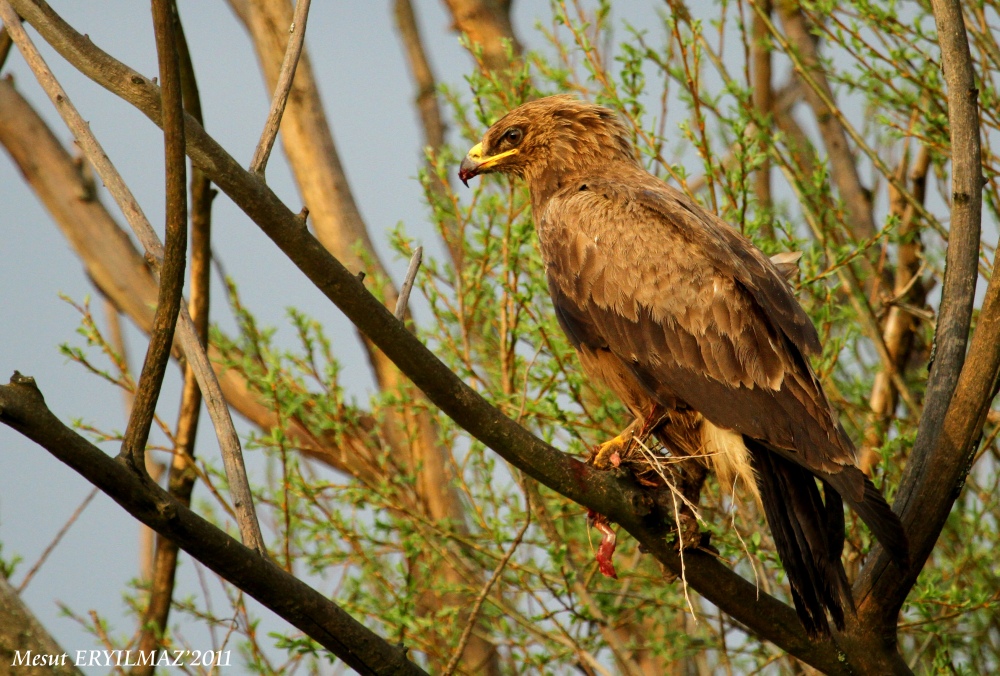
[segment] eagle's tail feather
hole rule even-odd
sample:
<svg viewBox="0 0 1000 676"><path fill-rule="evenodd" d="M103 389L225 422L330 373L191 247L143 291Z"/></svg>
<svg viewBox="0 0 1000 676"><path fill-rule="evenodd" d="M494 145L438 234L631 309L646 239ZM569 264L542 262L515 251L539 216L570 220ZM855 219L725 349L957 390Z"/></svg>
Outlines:
<svg viewBox="0 0 1000 676"><path fill-rule="evenodd" d="M846 467L837 475L830 475L824 478L842 495L849 505L861 518L872 532L875 537L887 551L900 570L908 569L909 553L908 541L900 520L868 477L855 467ZM849 482L855 485L863 481L864 488L863 497L859 500L853 499L851 490L846 486L837 485Z"/></svg>
<svg viewBox="0 0 1000 676"><path fill-rule="evenodd" d="M821 497L815 478L808 470L768 450L757 442L747 438L746 443L756 470L761 497L766 517L790 584L794 605L808 633L813 636L829 635L830 630L826 614L828 610L838 628L843 628L845 610L853 611L853 601L841 557L844 539L844 516L841 496L825 484L825 504Z"/></svg>

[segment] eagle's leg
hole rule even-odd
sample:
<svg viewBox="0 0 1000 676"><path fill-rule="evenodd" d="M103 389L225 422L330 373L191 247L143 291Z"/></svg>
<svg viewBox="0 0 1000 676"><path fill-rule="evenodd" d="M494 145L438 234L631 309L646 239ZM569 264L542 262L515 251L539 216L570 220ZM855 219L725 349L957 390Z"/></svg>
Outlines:
<svg viewBox="0 0 1000 676"><path fill-rule="evenodd" d="M635 432L640 426L642 422L641 418L637 418L621 432L613 438L594 447L588 463L599 469L606 469L617 464L615 456L619 459L625 456L635 436Z"/></svg>
<svg viewBox="0 0 1000 676"><path fill-rule="evenodd" d="M667 417L666 410L655 404L646 415L638 417L621 432L613 438L595 447L593 452L588 462L598 469L606 469L619 463L615 460L616 453L619 460L625 456L632 446L633 442L644 443L650 435Z"/></svg>

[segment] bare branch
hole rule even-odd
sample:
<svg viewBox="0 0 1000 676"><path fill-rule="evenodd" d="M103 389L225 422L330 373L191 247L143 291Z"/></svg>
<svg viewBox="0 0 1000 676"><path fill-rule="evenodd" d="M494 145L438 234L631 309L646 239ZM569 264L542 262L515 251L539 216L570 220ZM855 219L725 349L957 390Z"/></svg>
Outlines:
<svg viewBox="0 0 1000 676"><path fill-rule="evenodd" d="M183 296L187 243L187 211L186 166L183 113L172 18L169 0L152 0L154 31L156 39L163 104L163 127L165 154L166 209L165 252L161 266L158 300L146 356L138 382L134 401L122 444L121 454L130 461L135 471L145 473L145 448L170 355L174 332ZM32 67L37 74L45 70L44 63ZM27 56L29 49L22 47Z"/></svg>
<svg viewBox="0 0 1000 676"><path fill-rule="evenodd" d="M935 352L917 437L900 484L896 504L910 541L912 567L901 576L890 573L886 554L878 548L866 565L857 584L860 611L872 615L885 626L892 623L936 541L968 471L1000 374L1000 340L1000 269L995 268L985 296L968 356L966 350L977 282L983 188L978 100L978 91L959 0L934 0L932 5L937 26L946 83L951 139L952 175L952 205L944 283L935 336Z"/></svg>
<svg viewBox="0 0 1000 676"><path fill-rule="evenodd" d="M855 161L851 153L846 132L837 114L830 104L834 100L833 93L819 60L814 37L810 34L805 18L800 9L788 3L778 3L778 12L792 48L799 53L803 68L808 72L809 80L805 89L805 98L812 110L829 157L832 178L847 209L850 220L850 229L858 239L870 239L876 231L869 192L862 186Z"/></svg>
<svg viewBox="0 0 1000 676"><path fill-rule="evenodd" d="M442 147L445 141L445 126L438 101L434 74L424 49L417 20L410 0L396 0L394 4L394 14L397 28L405 50L410 71L416 85L416 106L420 116L424 137L424 144L436 150Z"/></svg>
<svg viewBox="0 0 1000 676"><path fill-rule="evenodd" d="M286 254L316 286L332 301L446 413L469 432L518 468L576 501L610 517L635 536L649 552L675 572L680 570L679 554L664 538L662 516L668 513L669 496L652 495L627 482L583 464L543 443L488 403L429 352L402 324L302 227L300 219L280 201L264 183L241 168L193 119L187 118L189 154ZM799 658L830 673L844 673L847 668L834 644L809 641L793 610L767 595L729 570L711 554L689 550L685 556L688 583L763 639L771 640ZM55 17L40 1L16 0L33 24L60 51L69 55L80 70L135 105L156 122L159 94L155 86L108 56Z"/></svg>
<svg viewBox="0 0 1000 676"><path fill-rule="evenodd" d="M70 516L43 551L38 560L33 564L19 584L16 590L16 594L21 594L44 564L49 556L96 495L99 489L94 488L87 495Z"/></svg>
<svg viewBox="0 0 1000 676"><path fill-rule="evenodd" d="M179 334L187 358L195 366L202 391L208 394L206 401L218 435L225 465L242 534L245 540L263 554L265 548L257 521L242 460L239 441L216 378L204 350L200 346L192 321L185 308L181 306ZM39 56L31 61L40 69L36 75L102 180L116 200L136 234L156 265L163 259L163 248L156 235L128 188L91 132L89 126L72 105L64 91ZM21 24L8 0L0 0L0 15L9 28L11 21ZM19 28L18 35L12 35L17 43L37 54L23 30ZM158 99L155 114L159 125L161 110ZM139 81L146 81L136 74Z"/></svg>
<svg viewBox="0 0 1000 676"><path fill-rule="evenodd" d="M0 139L81 260L88 276L100 291L144 332L151 330L157 285L145 261L83 179L77 165L34 110L8 80L0 78ZM375 481L379 466L374 419L362 412L354 412L343 421L344 430L335 440L313 436L300 422L286 420L285 433L301 452L338 470L367 482ZM209 346L210 363L217 364L219 384L226 400L235 410L262 429L270 429L279 423L275 412L253 391L243 375L233 369L223 369L224 356ZM197 225L199 218L207 218L207 212L198 208L214 193L205 181L204 195L193 189L192 276L195 283L199 257L198 232L208 227L207 221L201 226ZM195 165L191 175L194 182L201 170ZM199 297L193 284L192 305ZM203 335L199 319L196 335ZM186 360L186 368L195 365L194 360Z"/></svg>
<svg viewBox="0 0 1000 676"><path fill-rule="evenodd" d="M406 314L409 296L422 260L423 246L418 246L415 250L411 258L395 309L394 316L400 321L404 320Z"/></svg>
<svg viewBox="0 0 1000 676"><path fill-rule="evenodd" d="M486 69L502 75L512 64L508 56L508 47L516 58L521 54L521 47L513 32L510 16L510 3L503 0L444 0L454 20L455 29L461 34L465 35L473 46L482 48L483 64Z"/></svg>
<svg viewBox="0 0 1000 676"><path fill-rule="evenodd" d="M172 498L158 486L140 478L67 427L48 409L33 379L15 373L9 385L0 386L0 421L36 442L103 491L139 520L171 539L210 569L252 596L362 674L425 674L422 670L407 659L404 648L391 645L358 622L337 605L258 553L244 546Z"/></svg>
<svg viewBox="0 0 1000 676"><path fill-rule="evenodd" d="M276 139L304 43L309 8L311 0L297 0L292 23L289 29L290 37L280 69L275 91L262 135L250 163L250 171L263 176L268 159Z"/></svg>
<svg viewBox="0 0 1000 676"><path fill-rule="evenodd" d="M0 26L0 70L3 67L13 45L13 43L6 26Z"/></svg>
<svg viewBox="0 0 1000 676"><path fill-rule="evenodd" d="M211 260L211 205L214 195L209 182L200 169L193 165L191 173L191 199L190 210L191 232L191 294L189 309L199 341L203 346L207 346ZM168 492L183 505L189 506L196 477L193 464L195 442L200 416L202 397L192 366L187 361L184 365L182 396L175 434L175 446L168 479ZM142 632L138 641L138 651L149 654L156 650L166 632L173 596L179 552L177 544L168 538L157 536L151 562L151 574L146 578L149 582L149 599L142 623ZM186 111L198 120L202 119L199 93L188 46L175 2L171 2L183 104ZM132 676L151 676L155 665L143 664L132 669Z"/></svg>

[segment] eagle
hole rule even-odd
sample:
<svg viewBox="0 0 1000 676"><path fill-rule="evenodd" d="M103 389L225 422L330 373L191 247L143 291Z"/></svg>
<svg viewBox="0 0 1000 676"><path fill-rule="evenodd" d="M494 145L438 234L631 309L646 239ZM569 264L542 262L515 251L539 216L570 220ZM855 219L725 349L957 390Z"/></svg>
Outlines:
<svg viewBox="0 0 1000 676"><path fill-rule="evenodd" d="M779 266L723 220L644 169L627 128L614 111L562 94L524 103L494 123L460 163L459 178L465 183L476 175L497 172L525 180L530 191L533 216L555 314L588 377L607 384L636 419L623 433L598 448L597 457L605 460L637 437L654 433L668 451L706 459L724 485L742 483L761 504L788 579L796 612L810 636L830 635L827 611L839 629L855 606L841 559L845 535L844 501L859 515L902 571L908 564L908 544L900 520L858 465L855 450L808 359L821 351L818 335Z"/></svg>

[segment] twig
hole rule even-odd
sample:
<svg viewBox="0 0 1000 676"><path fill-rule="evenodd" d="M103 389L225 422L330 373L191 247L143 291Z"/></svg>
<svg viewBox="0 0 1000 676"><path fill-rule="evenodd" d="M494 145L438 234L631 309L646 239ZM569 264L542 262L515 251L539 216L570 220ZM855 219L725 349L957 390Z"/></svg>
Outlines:
<svg viewBox="0 0 1000 676"><path fill-rule="evenodd" d="M502 572L520 544L531 522L531 513L528 494L525 491L525 521L507 552L498 564L493 573L477 597L457 646L443 672L443 676L450 676L455 672L476 623L477 617L483 603L493 586L499 578Z"/></svg>
<svg viewBox="0 0 1000 676"><path fill-rule="evenodd" d="M179 73L169 0L152 0L153 17L162 93L162 115L165 156L165 173L166 217L164 258L161 266L158 299L150 339L120 453L131 464L134 471L145 473L145 449L169 360L178 314L182 303L187 245L187 203L185 137Z"/></svg>
<svg viewBox="0 0 1000 676"><path fill-rule="evenodd" d="M86 122L75 108L25 32L18 17L7 0L0 0L0 15L39 82L51 99L89 161L118 204L137 237L156 266L163 259L163 247L128 187L107 156ZM178 335L186 357L195 368L199 384L206 397L206 404L215 425L232 494L241 536L246 545L264 555L266 550L254 509L239 443L230 414L217 379L206 354L199 342L193 323L187 309L181 304Z"/></svg>
<svg viewBox="0 0 1000 676"><path fill-rule="evenodd" d="M411 292L416 276L422 260L422 246L418 246L415 250L410 260L407 272L397 300L394 315L398 320L403 321L406 314L409 296Z"/></svg>
<svg viewBox="0 0 1000 676"><path fill-rule="evenodd" d="M51 553L58 545L62 539L89 504L98 492L99 488L94 488L88 494L56 534L54 538L41 554L37 562L29 569L24 578L16 589L18 594L22 594L32 579L45 562Z"/></svg>
<svg viewBox="0 0 1000 676"><path fill-rule="evenodd" d="M5 63L11 49L13 42L6 27L7 26L0 26L0 70Z"/></svg>
<svg viewBox="0 0 1000 676"><path fill-rule="evenodd" d="M277 135L302 51L304 43L308 13L311 0L297 0L291 25L289 29L290 37L287 45L270 109L262 134L251 161L249 170L255 174L263 176L267 162Z"/></svg>
<svg viewBox="0 0 1000 676"><path fill-rule="evenodd" d="M766 24L755 12L752 23L751 69L753 104L760 118L768 119L774 125L772 113L774 101L774 93L772 85L772 55L770 47L770 37ZM765 154L752 180L757 200L757 208L766 215L772 211L771 161L769 155ZM773 225L770 218L760 219L761 235L768 240L773 240L775 234ZM771 14L771 0L762 0L761 12ZM760 134L770 129L757 131Z"/></svg>

